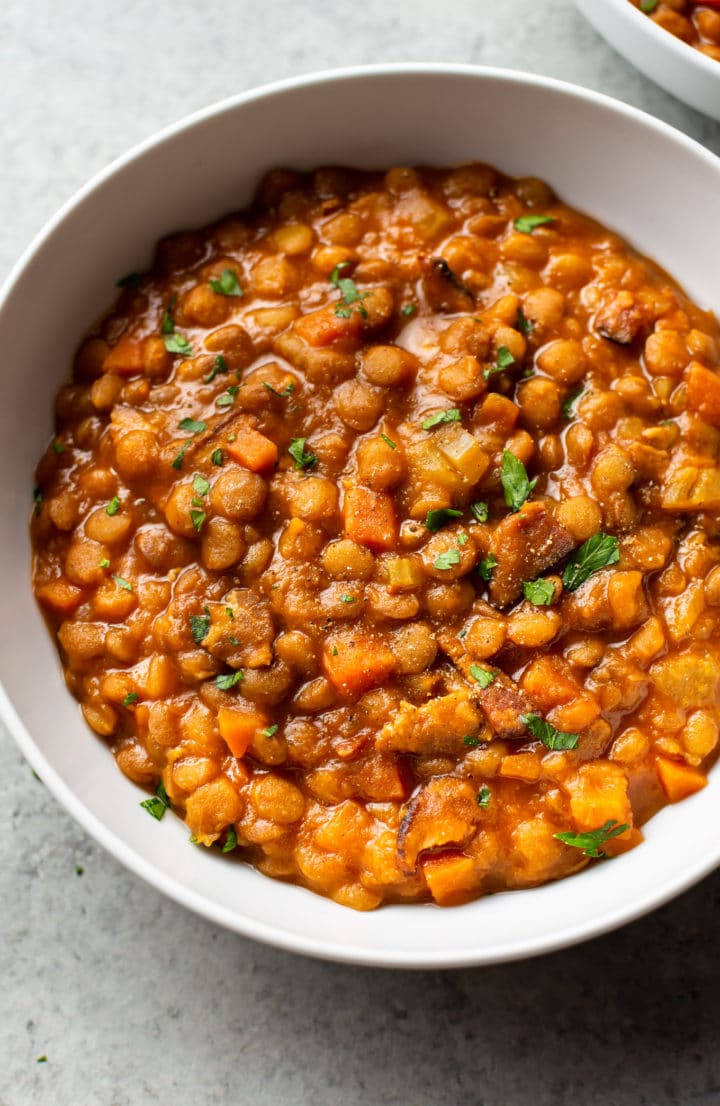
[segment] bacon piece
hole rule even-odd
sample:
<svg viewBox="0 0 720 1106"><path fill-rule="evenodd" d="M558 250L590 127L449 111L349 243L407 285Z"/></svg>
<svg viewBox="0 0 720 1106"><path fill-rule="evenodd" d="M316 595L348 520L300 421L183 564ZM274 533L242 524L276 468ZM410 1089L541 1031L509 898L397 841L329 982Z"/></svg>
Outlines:
<svg viewBox="0 0 720 1106"><path fill-rule="evenodd" d="M483 663L477 666L493 674L493 681L485 688L481 687L470 669L476 665L472 658L464 649L462 644L453 633L445 632L437 636L440 646L466 678L471 687L473 696L480 705L494 733L501 738L509 739L525 737L527 729L520 716L533 712L536 708L528 696L518 684L501 670Z"/></svg>
<svg viewBox="0 0 720 1106"><path fill-rule="evenodd" d="M445 847L450 845L461 846L471 838L483 813L477 802L477 785L466 779L448 775L434 777L418 791L406 806L397 839L397 863L406 874L414 874L420 854L429 849Z"/></svg>
<svg viewBox="0 0 720 1106"><path fill-rule="evenodd" d="M543 572L556 564L573 549L575 542L569 531L557 521L543 503L526 503L519 513L509 515L499 523L494 532L492 543L492 551L497 560L489 586L490 599L498 607L503 608L516 600L521 593L523 581L535 579Z"/></svg>

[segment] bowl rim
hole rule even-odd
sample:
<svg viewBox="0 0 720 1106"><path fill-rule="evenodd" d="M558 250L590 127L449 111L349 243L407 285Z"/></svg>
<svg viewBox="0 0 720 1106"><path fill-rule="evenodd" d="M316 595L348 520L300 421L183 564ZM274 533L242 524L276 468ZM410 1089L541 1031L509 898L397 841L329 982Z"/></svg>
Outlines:
<svg viewBox="0 0 720 1106"><path fill-rule="evenodd" d="M683 892L720 865L720 847L696 858L680 875L661 880L639 900L620 902L588 921L558 927L553 932L529 941L524 939L487 949L438 949L431 952L368 947L338 939L329 946L325 939L300 935L278 925L254 920L206 898L137 853L83 804L46 757L19 716L0 679L0 716L25 758L55 798L82 828L122 865L169 898L214 923L277 948L330 961L380 967L424 969L487 965L523 959L551 952L594 938L636 919ZM35 235L16 261L0 288L0 312L19 278L61 223L110 178L146 152L174 137L238 107L308 86L351 80L408 75L418 77L475 77L556 91L582 104L594 104L652 130L704 160L720 176L720 159L697 141L651 115L607 95L557 79L505 68L438 62L401 62L325 69L265 84L213 103L163 127L110 162L70 196ZM431 904L420 904L421 909L434 909Z"/></svg>
<svg viewBox="0 0 720 1106"><path fill-rule="evenodd" d="M638 27L642 24L646 33L653 37L658 46L675 54L678 59L686 64L697 64L699 69L716 80L720 80L720 63L706 55L694 46L679 38L657 24L628 0L604 0L607 4L616 10L620 16L636 23Z"/></svg>

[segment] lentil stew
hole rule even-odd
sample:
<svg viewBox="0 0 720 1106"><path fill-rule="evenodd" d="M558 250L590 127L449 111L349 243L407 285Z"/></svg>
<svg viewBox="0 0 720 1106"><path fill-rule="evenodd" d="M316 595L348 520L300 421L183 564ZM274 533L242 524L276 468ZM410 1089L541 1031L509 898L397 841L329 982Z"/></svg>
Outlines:
<svg viewBox="0 0 720 1106"><path fill-rule="evenodd" d="M659 26L712 59L720 61L720 0L630 0L638 9L644 13Z"/></svg>
<svg viewBox="0 0 720 1106"><path fill-rule="evenodd" d="M445 170L395 168L384 174L329 168L307 175L277 170L264 180L251 210L161 241L151 271L125 277L116 303L80 343L71 381L56 399L56 435L39 463L32 521L34 590L57 639L68 684L91 728L109 742L121 771L155 793L142 804L158 819L171 807L185 818L193 839L360 910L400 901L462 902L488 892L537 885L639 844L642 825L658 808L702 789L718 743L720 668L720 332L714 316L693 305L667 275L607 229L561 203L541 180L508 178L485 165Z"/></svg>

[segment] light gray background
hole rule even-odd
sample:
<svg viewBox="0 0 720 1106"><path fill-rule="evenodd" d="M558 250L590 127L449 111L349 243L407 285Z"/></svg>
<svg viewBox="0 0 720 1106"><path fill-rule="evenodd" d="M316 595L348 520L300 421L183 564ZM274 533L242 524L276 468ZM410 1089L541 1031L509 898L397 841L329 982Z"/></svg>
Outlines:
<svg viewBox="0 0 720 1106"><path fill-rule="evenodd" d="M718 950L720 874L649 918L606 938L544 959L490 969L406 974L323 964L265 948L218 929L165 900L99 850L47 795L0 726L0 1087L0 1106L137 1106L145 1103L346 1106L618 1106L720 1105L720 978ZM221 97L273 79L338 65L401 60L473 62L527 69L590 85L654 113L720 152L720 126L688 110L637 74L600 40L566 0L363 0L362 4L325 0L2 0L0 7L0 277L55 208L107 161L170 121ZM13 627L0 634L0 649L12 647Z"/></svg>

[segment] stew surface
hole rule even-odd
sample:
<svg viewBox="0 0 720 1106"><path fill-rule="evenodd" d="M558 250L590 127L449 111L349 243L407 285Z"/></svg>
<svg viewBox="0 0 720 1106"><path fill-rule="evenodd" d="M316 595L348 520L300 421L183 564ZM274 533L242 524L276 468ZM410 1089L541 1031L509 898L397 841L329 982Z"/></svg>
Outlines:
<svg viewBox="0 0 720 1106"><path fill-rule="evenodd" d="M33 520L34 587L59 646L67 682L91 728L109 742L122 772L157 793L143 804L158 819L169 806L185 818L194 842L243 858L270 876L293 880L356 909L427 898L448 905L492 891L540 884L637 845L642 823L659 808L701 789L717 747L720 668L720 336L715 318L693 305L663 272L607 229L564 205L538 179L509 179L483 164L444 170L273 172L262 184L253 208L207 228L163 240L149 273L124 277L119 298L78 347L72 381L56 396L57 432L38 466Z"/></svg>
<svg viewBox="0 0 720 1106"><path fill-rule="evenodd" d="M705 0L701 3L696 0L631 0L632 3L656 23L683 41L694 47L709 57L720 62L720 0Z"/></svg>

